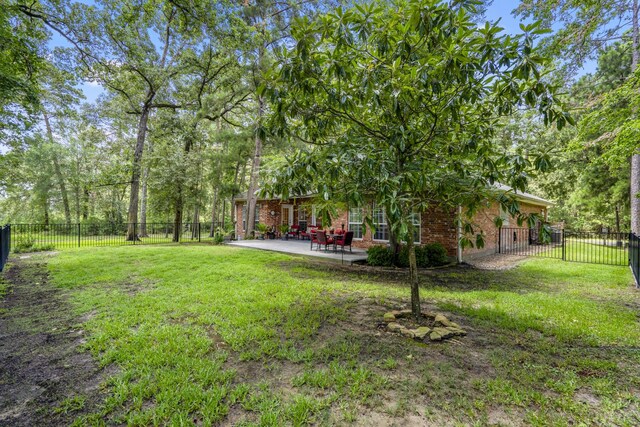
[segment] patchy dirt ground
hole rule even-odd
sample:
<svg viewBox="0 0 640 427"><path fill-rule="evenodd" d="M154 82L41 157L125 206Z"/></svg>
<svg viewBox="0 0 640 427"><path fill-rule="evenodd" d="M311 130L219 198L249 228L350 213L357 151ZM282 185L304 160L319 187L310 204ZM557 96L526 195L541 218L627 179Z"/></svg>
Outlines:
<svg viewBox="0 0 640 427"><path fill-rule="evenodd" d="M2 276L8 292L0 303L0 426L68 425L77 415L94 407L102 398L99 387L105 372L96 365L90 354L81 352L80 348L84 342L83 319L75 316L62 291L50 285L44 255L25 255L13 257Z"/></svg>
<svg viewBox="0 0 640 427"><path fill-rule="evenodd" d="M528 258L527 256L499 254L491 254L467 261L468 264L478 269L487 270L505 270L513 268L517 266Z"/></svg>

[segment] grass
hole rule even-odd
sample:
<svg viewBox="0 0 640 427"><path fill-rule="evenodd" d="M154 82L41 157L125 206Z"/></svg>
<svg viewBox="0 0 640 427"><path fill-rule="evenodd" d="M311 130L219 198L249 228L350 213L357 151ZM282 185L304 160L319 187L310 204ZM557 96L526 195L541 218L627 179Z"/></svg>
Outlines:
<svg viewBox="0 0 640 427"><path fill-rule="evenodd" d="M124 423L130 425L210 425L224 421L239 425L322 425L349 424L358 420L369 425L420 419L420 423L568 425L573 424L637 425L640 421L640 364L638 316L640 297L633 287L629 268L588 265L536 258L511 271L494 272L455 269L432 272L421 277L424 303L447 312L470 333L458 343L421 344L375 329L385 311L407 303L410 293L399 275L337 268L332 264L311 262L285 255L239 248L202 246L144 246L65 251L48 261L54 284L69 295L78 313L93 313L84 327L89 337L85 346L103 366L116 365L119 372L106 382L107 396L102 404L76 420L77 425ZM85 404L80 395L58 409L70 411Z"/></svg>

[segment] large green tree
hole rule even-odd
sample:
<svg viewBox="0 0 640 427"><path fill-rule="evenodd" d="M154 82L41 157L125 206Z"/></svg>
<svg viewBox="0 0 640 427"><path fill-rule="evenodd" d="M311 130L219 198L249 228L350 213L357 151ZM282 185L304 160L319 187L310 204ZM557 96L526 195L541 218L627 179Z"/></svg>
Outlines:
<svg viewBox="0 0 640 427"><path fill-rule="evenodd" d="M41 23L27 19L19 10L18 5L13 0L1 0L0 5L0 133L1 143L6 143L30 125L39 105L38 88L38 76L43 64L43 58L45 54L44 44L48 38Z"/></svg>
<svg viewBox="0 0 640 427"><path fill-rule="evenodd" d="M597 1L561 0L552 2L540 0L522 0L515 12L521 16L541 19L547 27L561 27L545 40L546 50L561 60L566 71L570 72L580 67L586 58L594 58L611 43L619 41L630 31L631 35L630 51L631 59L628 75L636 72L640 63L640 43L639 0L613 0ZM601 136L611 142L610 146L615 152L625 151L631 160L630 185L631 230L640 234L640 145L636 133L639 111L636 106L630 110L623 108L615 111L616 98L638 98L639 88L634 78L623 89L623 93L619 90L606 97L607 106L612 107L592 118L608 125L608 129L603 129Z"/></svg>
<svg viewBox="0 0 640 427"><path fill-rule="evenodd" d="M547 124L556 120L560 127L572 119L558 108L558 101L541 72L545 61L533 46L538 26L523 27L525 35L505 36L497 26L489 24L479 27L473 20L475 1L462 1L452 5L447 2L414 0L362 4L346 9L339 8L313 21L301 18L292 31L295 42L293 49L281 53L278 84L269 89L275 112L273 126L277 132L307 141L310 148L295 155L270 186L271 192L287 195L312 188L326 200L341 199L351 206L359 206L371 199L385 209L390 230L408 246L411 277L411 299L413 314L420 315L420 304L413 232L414 214L435 205L448 210L464 207L468 220L487 199L497 200L514 215L519 214L518 205L512 195L492 191L492 184L499 181L523 191L527 184L527 171L533 167L546 168L548 161L543 157L531 160L498 149L491 141L501 118L520 108L534 108ZM465 231L473 232L471 222L466 220ZM365 221L374 226L372 218L367 216ZM482 244L482 235L478 234L477 243Z"/></svg>

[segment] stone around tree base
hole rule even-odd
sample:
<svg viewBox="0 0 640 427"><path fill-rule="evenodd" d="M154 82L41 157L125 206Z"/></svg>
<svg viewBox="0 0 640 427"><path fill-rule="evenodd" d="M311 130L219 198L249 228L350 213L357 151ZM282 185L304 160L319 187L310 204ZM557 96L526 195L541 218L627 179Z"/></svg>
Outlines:
<svg viewBox="0 0 640 427"><path fill-rule="evenodd" d="M387 325L388 331L397 332L404 336L425 342L432 341L439 341L448 339L453 337L466 335L466 332L457 323L452 322L443 315L439 313L423 312L422 317L431 322L433 328L426 326L421 326L415 329L410 329L397 322L397 320L410 317L412 314L411 310L395 310L384 314L384 320Z"/></svg>

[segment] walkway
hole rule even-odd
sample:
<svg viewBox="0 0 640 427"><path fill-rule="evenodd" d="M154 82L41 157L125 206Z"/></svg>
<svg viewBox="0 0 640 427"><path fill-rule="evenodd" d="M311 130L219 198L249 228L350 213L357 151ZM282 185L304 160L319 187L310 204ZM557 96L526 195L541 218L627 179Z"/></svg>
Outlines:
<svg viewBox="0 0 640 427"><path fill-rule="evenodd" d="M362 249L354 248L352 254L346 250L343 255L339 250L336 254L330 249L329 251L319 250L315 250L315 245L313 252L310 248L310 242L307 240L281 240L277 239L267 240L257 240L241 240L230 242L230 245L278 252L299 255L318 257L346 263L350 264L356 261L366 260L367 256L366 251Z"/></svg>

